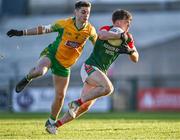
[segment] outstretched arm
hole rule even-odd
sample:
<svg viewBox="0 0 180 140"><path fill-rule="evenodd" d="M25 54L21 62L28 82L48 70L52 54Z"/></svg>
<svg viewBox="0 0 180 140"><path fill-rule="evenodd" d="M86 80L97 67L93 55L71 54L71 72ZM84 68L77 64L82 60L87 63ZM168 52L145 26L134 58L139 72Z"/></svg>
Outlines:
<svg viewBox="0 0 180 140"><path fill-rule="evenodd" d="M16 36L21 36L25 35L23 36L30 35L37 35L49 33L53 32L51 25L41 25L39 26L34 28L22 30L18 30L12 29L7 32L7 34L9 37Z"/></svg>

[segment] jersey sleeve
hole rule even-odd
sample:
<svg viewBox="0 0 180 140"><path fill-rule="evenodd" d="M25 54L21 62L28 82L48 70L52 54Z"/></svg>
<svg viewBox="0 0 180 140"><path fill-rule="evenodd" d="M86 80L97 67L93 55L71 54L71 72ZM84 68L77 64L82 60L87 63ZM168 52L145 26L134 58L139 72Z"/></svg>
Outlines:
<svg viewBox="0 0 180 140"><path fill-rule="evenodd" d="M109 26L103 26L98 30L100 31L104 31L102 30L109 31L111 27Z"/></svg>
<svg viewBox="0 0 180 140"><path fill-rule="evenodd" d="M63 19L59 20L58 20L54 22L51 26L52 31L57 32L60 28L64 28L65 20L61 20Z"/></svg>
<svg viewBox="0 0 180 140"><path fill-rule="evenodd" d="M95 44L97 37L96 29L92 26L90 35L89 40L94 44Z"/></svg>
<svg viewBox="0 0 180 140"><path fill-rule="evenodd" d="M128 40L127 41L128 45L131 49L135 48L134 41L132 34L128 33L127 32Z"/></svg>

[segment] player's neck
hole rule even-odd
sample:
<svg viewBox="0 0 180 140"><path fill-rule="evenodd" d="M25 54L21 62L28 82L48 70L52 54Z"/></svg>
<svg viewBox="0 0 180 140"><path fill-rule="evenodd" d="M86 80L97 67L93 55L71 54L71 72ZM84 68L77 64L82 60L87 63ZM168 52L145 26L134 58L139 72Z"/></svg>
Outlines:
<svg viewBox="0 0 180 140"><path fill-rule="evenodd" d="M77 20L75 21L75 25L78 29L82 29L86 24L87 23L83 23Z"/></svg>

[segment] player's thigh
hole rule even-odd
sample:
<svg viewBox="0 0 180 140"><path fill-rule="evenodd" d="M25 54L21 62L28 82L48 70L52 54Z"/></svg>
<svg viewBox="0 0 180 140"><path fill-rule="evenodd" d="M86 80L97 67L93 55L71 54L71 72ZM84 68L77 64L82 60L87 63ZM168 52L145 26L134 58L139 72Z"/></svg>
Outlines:
<svg viewBox="0 0 180 140"><path fill-rule="evenodd" d="M91 85L94 86L105 86L112 85L111 81L109 79L104 73L99 70L97 70L95 71L86 78L86 82Z"/></svg>
<svg viewBox="0 0 180 140"><path fill-rule="evenodd" d="M70 76L66 77L55 75L53 75L53 79L54 83L55 91L57 94L65 94L67 90L69 82L69 77Z"/></svg>
<svg viewBox="0 0 180 140"><path fill-rule="evenodd" d="M85 81L82 89L81 95L85 95L89 93L88 92L94 88L94 86L90 84L89 84L86 82Z"/></svg>
<svg viewBox="0 0 180 140"><path fill-rule="evenodd" d="M50 68L51 66L51 61L47 56L43 56L38 60L37 65L37 67L41 67L41 68L45 67Z"/></svg>

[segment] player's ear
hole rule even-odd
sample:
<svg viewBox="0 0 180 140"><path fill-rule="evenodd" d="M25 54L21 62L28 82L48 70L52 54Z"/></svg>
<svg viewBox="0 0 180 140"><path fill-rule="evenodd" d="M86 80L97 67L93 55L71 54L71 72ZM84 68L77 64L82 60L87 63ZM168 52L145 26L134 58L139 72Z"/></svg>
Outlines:
<svg viewBox="0 0 180 140"><path fill-rule="evenodd" d="M76 8L74 11L74 15L77 16L77 14L78 10Z"/></svg>

